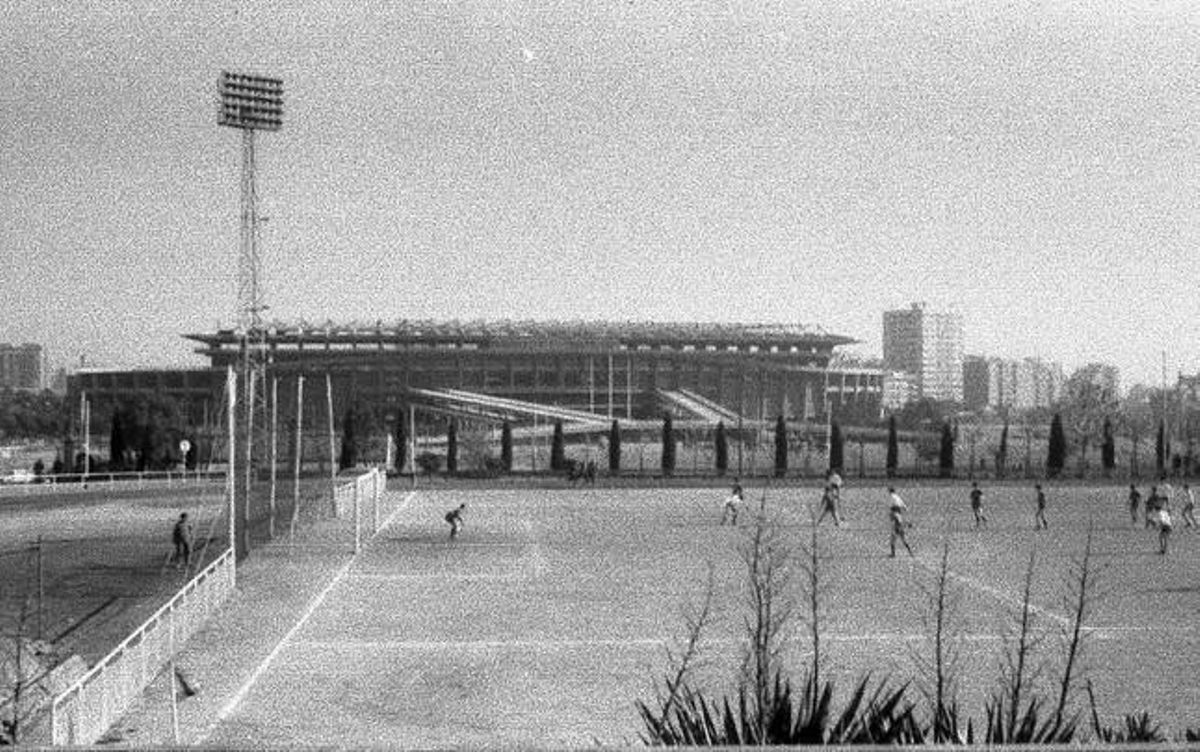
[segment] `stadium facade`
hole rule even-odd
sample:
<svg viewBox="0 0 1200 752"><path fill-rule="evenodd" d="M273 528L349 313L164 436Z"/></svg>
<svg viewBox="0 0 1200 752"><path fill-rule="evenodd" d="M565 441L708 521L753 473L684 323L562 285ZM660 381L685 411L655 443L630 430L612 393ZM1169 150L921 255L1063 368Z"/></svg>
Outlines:
<svg viewBox="0 0 1200 752"><path fill-rule="evenodd" d="M824 422L828 411L835 419L878 418L883 379L879 369L831 369L834 350L855 340L812 327L772 324L405 321L365 325L270 325L249 346L261 354L269 376L277 377L281 395L291 394L298 376L304 375L320 398L305 398L304 417L326 422L325 378L328 374L336 419L354 405L387 422L411 405L417 408L419 419L429 421L449 413L492 420L532 418L531 405L553 406L570 418L658 420L666 410L679 418L710 422L788 419ZM189 370L80 371L71 378L70 397L86 390L97 421L121 401L153 394L171 396L183 405L190 423L207 426L220 413L226 368L241 363L248 345L239 332L227 329L211 333L185 335L209 362L209 367ZM279 397L281 420L290 420L295 408L295 397Z"/></svg>

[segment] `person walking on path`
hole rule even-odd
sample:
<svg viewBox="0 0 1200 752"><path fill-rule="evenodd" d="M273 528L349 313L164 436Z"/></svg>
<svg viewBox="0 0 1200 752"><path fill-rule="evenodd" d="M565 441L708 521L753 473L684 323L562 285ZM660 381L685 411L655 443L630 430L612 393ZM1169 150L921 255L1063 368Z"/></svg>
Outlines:
<svg viewBox="0 0 1200 752"><path fill-rule="evenodd" d="M1141 495L1134 484L1131 483L1128 498L1129 510L1132 522L1135 526L1138 521L1138 513L1141 500Z"/></svg>
<svg viewBox="0 0 1200 752"><path fill-rule="evenodd" d="M180 514L180 516L174 526L172 536L174 551L170 560L178 568L187 567L190 563L190 559L193 543L193 531L186 512Z"/></svg>
<svg viewBox="0 0 1200 752"><path fill-rule="evenodd" d="M1195 502L1194 492L1190 488L1189 484L1185 483L1183 487L1183 506L1181 511L1181 515L1186 527L1197 527L1196 519L1194 514Z"/></svg>
<svg viewBox="0 0 1200 752"><path fill-rule="evenodd" d="M1043 529L1048 528L1048 523L1045 515L1046 503L1046 496L1040 484L1035 484L1036 500L1035 529Z"/></svg>
<svg viewBox="0 0 1200 752"><path fill-rule="evenodd" d="M456 508L446 513L445 518L446 522L450 525L450 539L456 538L463 525L463 513L467 504L463 503Z"/></svg>
<svg viewBox="0 0 1200 752"><path fill-rule="evenodd" d="M970 492L970 503L974 515L976 528L987 524L987 518L983 511L983 492L978 486L978 482L972 482L972 488Z"/></svg>
<svg viewBox="0 0 1200 752"><path fill-rule="evenodd" d="M904 515L907 510L905 503L893 487L889 487L889 518L891 526L890 549L890 558L895 558L897 538L901 541L911 556L916 556L906 538L906 530L910 524L904 519Z"/></svg>

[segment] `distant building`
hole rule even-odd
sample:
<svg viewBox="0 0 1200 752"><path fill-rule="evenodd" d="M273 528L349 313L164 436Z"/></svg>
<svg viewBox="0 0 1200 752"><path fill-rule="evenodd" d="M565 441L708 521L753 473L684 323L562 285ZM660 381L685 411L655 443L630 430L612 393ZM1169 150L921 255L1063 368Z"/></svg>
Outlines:
<svg viewBox="0 0 1200 752"><path fill-rule="evenodd" d="M962 314L929 311L923 303L914 303L910 308L883 312L883 356L885 369L914 374L919 397L945 401L963 402L963 362L964 332Z"/></svg>
<svg viewBox="0 0 1200 752"><path fill-rule="evenodd" d="M969 356L964 358L963 371L964 404L970 410L1021 410L1050 406L1061 397L1064 379L1061 365L1034 358L1016 359L993 358L982 356Z"/></svg>
<svg viewBox="0 0 1200 752"><path fill-rule="evenodd" d="M895 411L918 398L918 390L915 375L901 371L890 371L883 373L881 405L885 411Z"/></svg>
<svg viewBox="0 0 1200 752"><path fill-rule="evenodd" d="M29 343L18 345L0 343L0 389L28 390L41 391L43 384L42 375L43 351L40 345Z"/></svg>

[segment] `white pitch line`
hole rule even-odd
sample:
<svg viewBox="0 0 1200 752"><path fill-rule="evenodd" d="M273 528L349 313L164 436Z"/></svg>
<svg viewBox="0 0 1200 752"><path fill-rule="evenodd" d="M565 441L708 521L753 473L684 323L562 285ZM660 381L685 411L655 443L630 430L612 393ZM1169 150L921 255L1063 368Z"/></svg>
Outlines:
<svg viewBox="0 0 1200 752"><path fill-rule="evenodd" d="M323 590L313 599L300 619L285 635L282 639L259 665L229 702L219 711L217 717L202 736L199 743L205 743L219 724L235 711L262 675L270 666L278 655L291 641L294 635L304 626L334 587L343 579L356 560L353 556L336 574ZM387 526L408 504L415 492L410 491L381 527L380 530ZM367 541L373 540L378 534L377 530Z"/></svg>
<svg viewBox="0 0 1200 752"><path fill-rule="evenodd" d="M952 570L947 570L947 576L951 579L973 588L1007 605L1020 609L1024 606L1022 599L983 583L975 579L958 573ZM1068 618L1058 613L1036 605L1031 602L1029 606L1030 611L1055 621L1064 626L1070 626L1071 622ZM936 576L938 572L937 568L918 556L915 561L921 566Z"/></svg>

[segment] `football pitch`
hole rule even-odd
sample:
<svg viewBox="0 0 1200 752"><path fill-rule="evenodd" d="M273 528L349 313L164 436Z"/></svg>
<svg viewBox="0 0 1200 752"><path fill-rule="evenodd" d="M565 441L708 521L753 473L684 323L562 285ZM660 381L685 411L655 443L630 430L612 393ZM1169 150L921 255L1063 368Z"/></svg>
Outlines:
<svg viewBox="0 0 1200 752"><path fill-rule="evenodd" d="M746 643L746 567L738 551L763 493L782 540L798 547L811 541L810 512L820 493L815 487L751 487L739 527L720 526L725 489L421 490L405 493L379 533L296 615L289 631L226 698L215 723L194 741L216 746L297 745L445 747L513 745L570 746L637 743L640 727L634 701L654 699L653 685L668 669L666 653L686 638L685 615L713 592L713 617L703 633L694 684L716 694L734 689ZM908 535L917 555L888 558L887 488L851 485L844 493L845 524L819 526L823 671L844 693L862 675L914 684L910 699L920 701L921 663L931 657L930 593L945 542L949 552L949 636L960 657L954 673L962 710L981 724L984 695L996 686L1005 640L1014 631L1030 554L1036 556L1032 597L1035 633L1043 637L1032 657L1042 671L1037 687L1049 698L1064 654L1062 632L1070 624L1069 579L1091 527L1094 594L1088 603L1081 674L1094 685L1101 722L1115 725L1123 714L1148 710L1170 735L1200 724L1200 647L1195 624L1200 605L1200 533L1176 527L1168 556L1159 556L1157 534L1130 522L1123 487L1048 486L1050 529L1034 532L1033 490L1029 485L985 485L986 529L974 529L965 484L899 486L915 526ZM790 593L797 600L782 661L801 680L812 650L802 621L801 571L793 569ZM462 503L467 504L463 533L451 542L443 514ZM1091 724L1082 683L1072 702L1085 729Z"/></svg>

